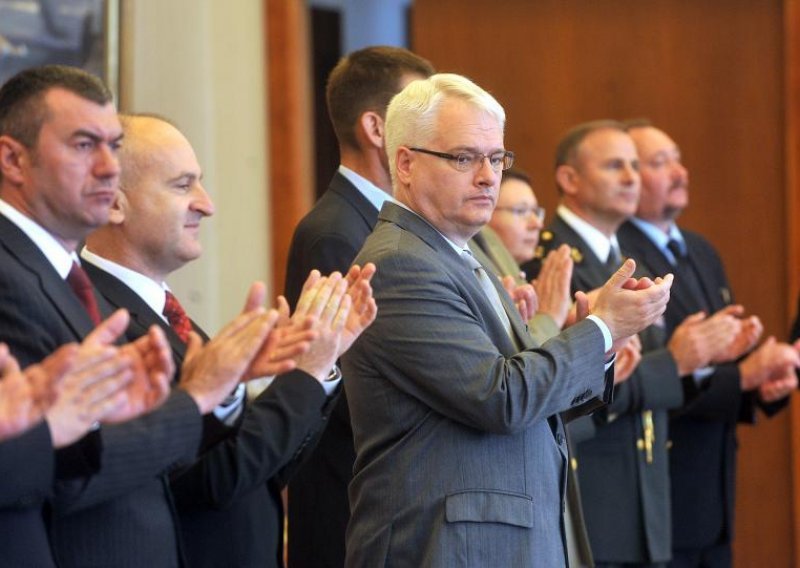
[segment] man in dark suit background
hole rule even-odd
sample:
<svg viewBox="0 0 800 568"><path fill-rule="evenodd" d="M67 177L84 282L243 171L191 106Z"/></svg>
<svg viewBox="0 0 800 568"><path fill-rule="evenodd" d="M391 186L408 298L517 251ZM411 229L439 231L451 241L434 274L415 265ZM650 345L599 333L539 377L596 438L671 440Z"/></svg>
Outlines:
<svg viewBox="0 0 800 568"><path fill-rule="evenodd" d="M76 258L75 247L91 230L105 223L118 187L119 165L116 154L123 134L108 89L96 78L72 67L48 66L21 72L0 88L0 265L0 302L1 340L5 341L24 365L41 360L63 344L93 338L90 333L102 316L111 313L111 307L95 294ZM215 349L202 348L195 358L188 380L170 392L169 381L174 367L163 332L156 328L123 350L135 374L126 389L125 403L104 416L105 423L120 422L147 413L129 423L104 424L77 443L55 455L56 487L51 502L51 543L59 542L59 528L69 531L68 546L54 551L61 565L85 564L173 566L178 564L174 533L160 531L160 521L169 514L160 475L174 465L193 459L199 447L201 416L225 397L236 377L220 374L218 368L259 348L270 329L266 314L254 313L243 317L241 326ZM44 538L44 523L38 506L51 492L43 487L12 511L4 510L3 553L7 565L51 566L53 561ZM120 312L98 331L106 344L121 334L128 322L126 313ZM98 534L113 520L117 532L107 539ZM139 531L128 530L137 525L146 528L143 540ZM52 467L47 461L38 460L37 465ZM70 514L70 523L58 521ZM101 560L91 554L98 550Z"/></svg>
<svg viewBox="0 0 800 568"><path fill-rule="evenodd" d="M411 80L425 78L434 72L429 62L404 49L392 47L369 47L349 54L338 63L328 79L326 94L329 113L339 143L340 165L325 193L296 228L289 251L285 292L291 305L295 304L307 274L314 268L326 273L334 271L346 272L377 221L378 211L385 200L391 199L392 190L385 150L385 112L391 98ZM289 565L293 568L340 568L344 562L345 529L349 518L347 491L355 456L346 397L342 396L336 404L327 427L306 463L294 474L289 485L288 523Z"/></svg>
<svg viewBox="0 0 800 568"><path fill-rule="evenodd" d="M762 327L754 318L743 321L746 332L740 335L729 356L714 360L709 368L684 379L688 386L699 390L695 400L672 417L669 426L672 445L669 455L672 498L673 553L672 567L697 566L724 567L732 565L731 548L734 515L737 422L753 422L757 404L769 413L775 412L785 404L785 397L798 386L794 369L798 362L797 349L769 338L743 358L738 357L756 345ZM666 333L669 337L686 317L697 312L712 313L732 305L732 296L721 260L711 244L698 234L677 227L675 221L688 203L688 172L682 164L679 148L667 134L646 122L630 124L628 131L635 143L639 157L642 182L641 196L635 217L621 227L619 237L624 250L652 271L673 270L677 274L672 297L665 314ZM743 308L735 308L732 313L741 314Z"/></svg>
<svg viewBox="0 0 800 568"><path fill-rule="evenodd" d="M723 313L713 318L693 318L678 330L668 345L662 327L652 326L641 333L643 356L629 380L616 386L614 403L593 417L594 435L577 443L575 455L584 510L595 560L598 566L664 566L671 556L671 535L668 459L667 411L681 406L685 400L680 377L706 365L730 344L741 327L734 315ZM568 244L575 260L572 282L573 290L591 291L602 285L622 262L616 233L620 225L636 211L640 186L636 148L621 123L608 119L576 125L563 136L557 148L555 177L561 198L553 220L544 233L542 256L549 250ZM572 428L589 419L582 419L570 424Z"/></svg>
<svg viewBox="0 0 800 568"><path fill-rule="evenodd" d="M208 417L206 426L219 433L196 463L174 474L171 483L188 566L282 566L280 485L277 474L299 455L313 433L322 426L340 381L337 373L329 380L335 361L374 316L374 307L366 280L356 286L367 293L358 297L347 326L335 328L347 307L341 303L345 290L336 276L306 289L294 318L300 325L307 314L318 318L305 351L294 350L296 370L273 357L260 362L248 375L280 374L260 396L245 408L240 418L225 409ZM126 144L120 155L123 168L121 191L111 210L110 222L90 235L82 255L98 290L115 306L126 307L133 316L132 334L137 337L153 324L163 327L172 345L177 367L181 368L187 347L169 307L175 302L164 282L169 275L200 255L199 227L204 218L214 213L213 203L201 184L202 172L190 144L177 128L161 118L150 116L122 116ZM249 298L249 305L260 303L264 298Z"/></svg>

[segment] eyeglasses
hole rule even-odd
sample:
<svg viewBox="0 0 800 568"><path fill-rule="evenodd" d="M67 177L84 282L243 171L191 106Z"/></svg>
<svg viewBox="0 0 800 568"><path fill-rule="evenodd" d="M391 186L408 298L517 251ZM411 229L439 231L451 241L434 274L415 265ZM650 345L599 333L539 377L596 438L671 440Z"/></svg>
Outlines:
<svg viewBox="0 0 800 568"><path fill-rule="evenodd" d="M497 206L494 210L506 211L519 218L527 220L532 216L535 216L540 222L544 222L546 211L543 207L537 206L533 207L529 206L507 207Z"/></svg>
<svg viewBox="0 0 800 568"><path fill-rule="evenodd" d="M490 167L495 171L498 172L511 168L514 160L514 153L510 151L500 150L487 155L482 153L474 152L461 152L457 154L452 154L425 149L417 147L410 147L409 150L416 152L424 153L444 159L451 163L456 170L464 172L477 169L482 163L484 158L488 159Z"/></svg>

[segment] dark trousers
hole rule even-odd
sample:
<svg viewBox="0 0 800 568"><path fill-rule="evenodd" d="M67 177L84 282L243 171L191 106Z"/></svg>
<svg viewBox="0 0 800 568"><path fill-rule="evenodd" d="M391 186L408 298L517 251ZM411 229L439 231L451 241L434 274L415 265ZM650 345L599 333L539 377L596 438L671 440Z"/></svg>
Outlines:
<svg viewBox="0 0 800 568"><path fill-rule="evenodd" d="M732 565L732 552L730 543L720 543L712 546L700 549L673 549L673 559L668 566L671 568L730 568Z"/></svg>

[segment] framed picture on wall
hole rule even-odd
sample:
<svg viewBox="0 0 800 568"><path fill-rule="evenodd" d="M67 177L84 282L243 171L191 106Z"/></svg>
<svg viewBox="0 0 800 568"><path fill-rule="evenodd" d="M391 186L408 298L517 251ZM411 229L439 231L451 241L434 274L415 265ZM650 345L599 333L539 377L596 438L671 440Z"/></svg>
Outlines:
<svg viewBox="0 0 800 568"><path fill-rule="evenodd" d="M30 67L46 64L63 64L81 67L103 78L116 95L118 91L119 0L0 0L0 84L21 70Z"/></svg>

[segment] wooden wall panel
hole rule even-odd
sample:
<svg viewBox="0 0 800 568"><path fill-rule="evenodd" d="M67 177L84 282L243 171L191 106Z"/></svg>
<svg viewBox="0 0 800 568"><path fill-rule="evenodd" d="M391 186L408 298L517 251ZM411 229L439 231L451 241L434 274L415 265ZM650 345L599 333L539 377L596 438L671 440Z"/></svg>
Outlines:
<svg viewBox="0 0 800 568"><path fill-rule="evenodd" d="M598 118L649 117L678 141L691 174L691 205L680 223L705 234L719 247L738 300L763 319L767 332L785 337L788 312L795 310L789 296L789 261L797 273L797 260L789 257L786 207L791 195L787 190L785 111L784 2L777 0L665 0L655 1L509 0L499 3L488 0L415 0L412 27L415 51L431 60L439 70L465 74L495 94L507 110L506 146L517 153L519 165L532 173L540 200L551 212L557 200L552 177L553 152L560 135L575 123ZM736 556L738 566L788 566L794 563L791 450L789 412L776 419L741 429Z"/></svg>
<svg viewBox="0 0 800 568"><path fill-rule="evenodd" d="M308 9L304 0L266 0L265 19L267 59L267 70L269 157L269 182L272 253L272 289L275 295L283 292L289 246L295 226L314 202L311 142L311 91L308 20Z"/></svg>

